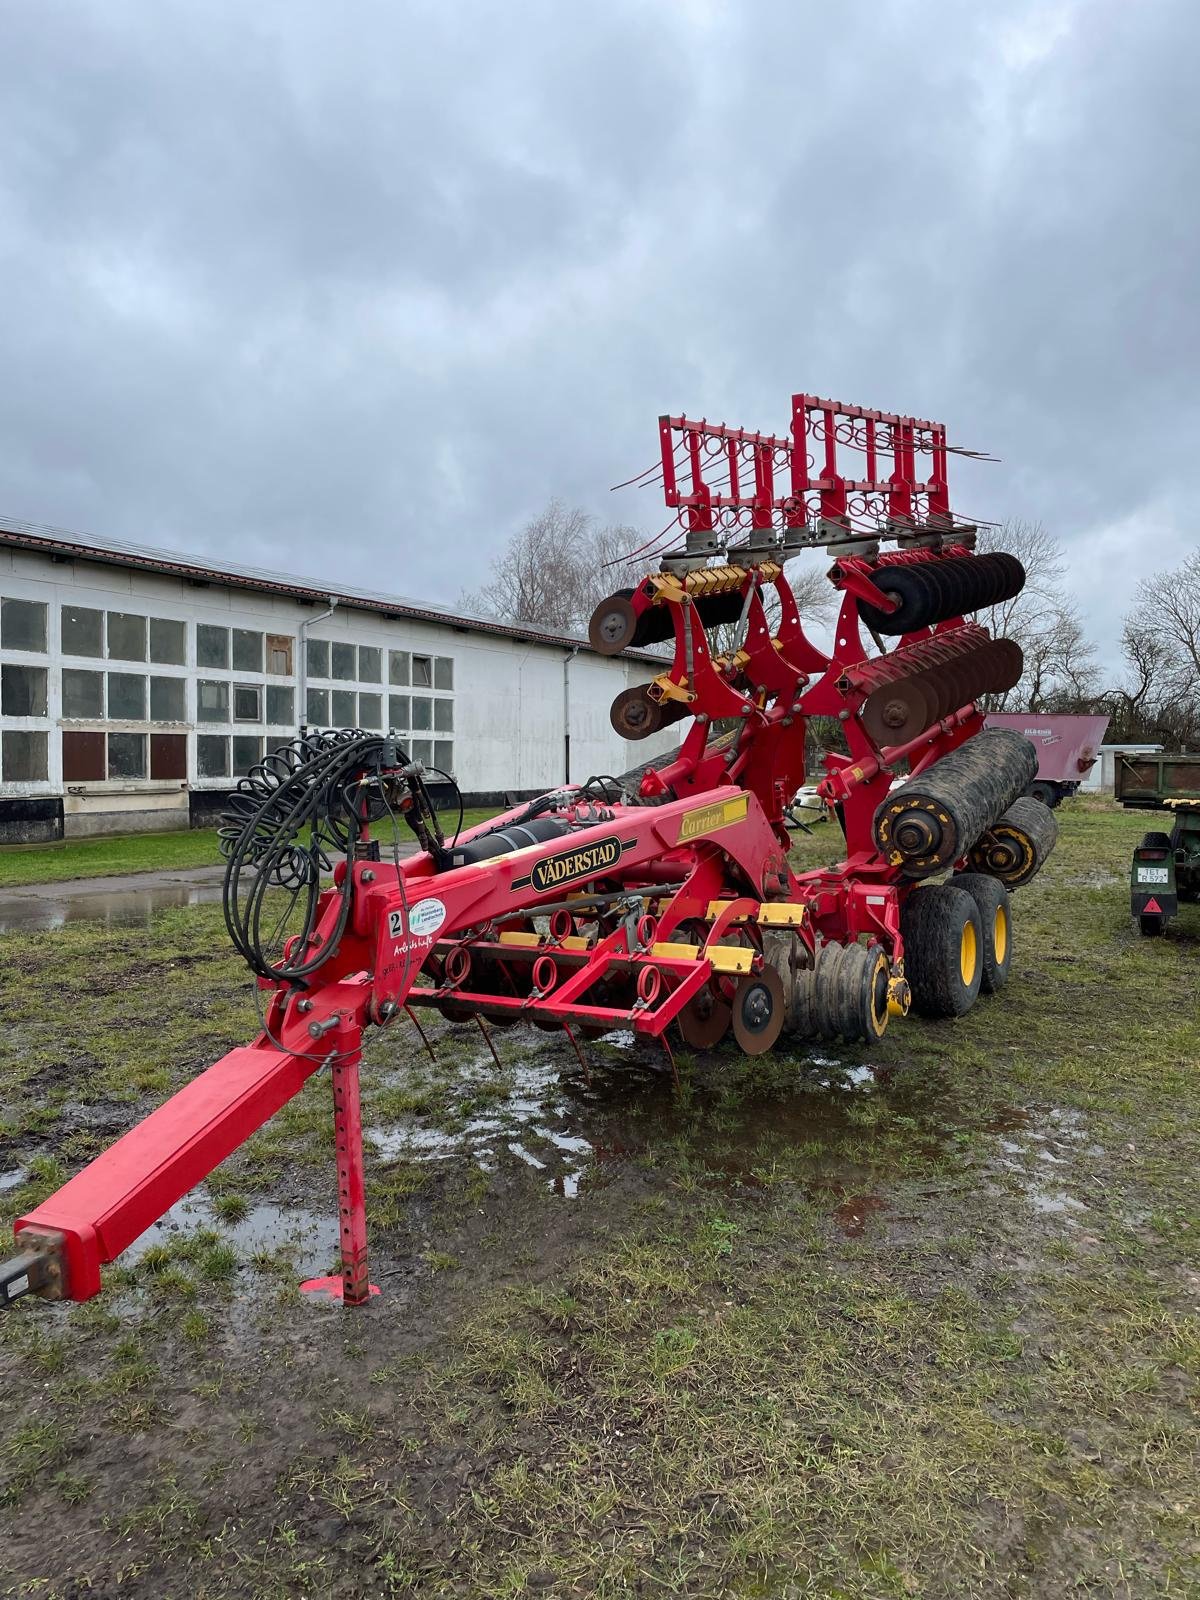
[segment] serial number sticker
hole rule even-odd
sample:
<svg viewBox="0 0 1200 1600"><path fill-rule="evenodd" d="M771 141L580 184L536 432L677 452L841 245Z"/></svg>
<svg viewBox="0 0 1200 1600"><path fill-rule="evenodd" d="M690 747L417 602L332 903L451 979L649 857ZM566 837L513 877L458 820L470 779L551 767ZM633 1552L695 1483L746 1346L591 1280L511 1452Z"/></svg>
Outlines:
<svg viewBox="0 0 1200 1600"><path fill-rule="evenodd" d="M1169 869L1164 867L1138 866L1135 879L1140 883L1166 885L1169 881Z"/></svg>

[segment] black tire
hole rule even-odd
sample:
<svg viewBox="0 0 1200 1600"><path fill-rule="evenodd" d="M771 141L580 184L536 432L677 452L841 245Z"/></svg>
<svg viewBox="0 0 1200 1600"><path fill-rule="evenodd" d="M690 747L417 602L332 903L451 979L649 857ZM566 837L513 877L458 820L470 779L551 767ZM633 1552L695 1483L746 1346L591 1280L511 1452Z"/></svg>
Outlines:
<svg viewBox="0 0 1200 1600"><path fill-rule="evenodd" d="M1142 838L1140 848L1170 850L1174 849L1172 836L1162 831L1148 831Z"/></svg>
<svg viewBox="0 0 1200 1600"><path fill-rule="evenodd" d="M1036 799L1052 810L1057 807L1061 799L1061 795L1057 785L1053 783L1044 781L1034 781L1026 792L1029 797Z"/></svg>
<svg viewBox="0 0 1200 1600"><path fill-rule="evenodd" d="M952 885L970 894L979 910L982 928L982 966L980 988L983 994L997 993L1007 982L1011 963L1012 943L1012 917L1009 891L999 879L983 873L962 873L953 876Z"/></svg>
<svg viewBox="0 0 1200 1600"><path fill-rule="evenodd" d="M905 973L911 988L913 1009L931 1019L964 1016L978 998L982 977L982 927L978 905L968 892L949 883L923 886L908 895L901 912L901 929L905 952Z"/></svg>
<svg viewBox="0 0 1200 1600"><path fill-rule="evenodd" d="M1142 937L1162 937L1165 927L1165 921L1163 917L1152 913L1139 915L1139 931Z"/></svg>

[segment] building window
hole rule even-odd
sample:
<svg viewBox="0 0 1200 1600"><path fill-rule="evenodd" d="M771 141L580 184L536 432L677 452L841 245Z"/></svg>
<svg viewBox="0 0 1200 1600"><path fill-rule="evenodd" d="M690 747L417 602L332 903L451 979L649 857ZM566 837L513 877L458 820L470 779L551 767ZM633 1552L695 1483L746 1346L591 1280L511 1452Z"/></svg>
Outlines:
<svg viewBox="0 0 1200 1600"><path fill-rule="evenodd" d="M359 680L363 682L374 683L382 682L382 651L380 647L360 646L358 651L359 671Z"/></svg>
<svg viewBox="0 0 1200 1600"><path fill-rule="evenodd" d="M240 685L234 685L233 696L233 721L238 722L261 723L261 689L255 685Z"/></svg>
<svg viewBox="0 0 1200 1600"><path fill-rule="evenodd" d="M110 672L107 678L108 718L115 720L146 720L146 678L140 675Z"/></svg>
<svg viewBox="0 0 1200 1600"><path fill-rule="evenodd" d="M389 698L389 727L394 730L401 731L407 730L409 726L410 706L409 696L391 694Z"/></svg>
<svg viewBox="0 0 1200 1600"><path fill-rule="evenodd" d="M47 781L48 773L48 741L46 733L17 730L5 730L0 741L0 776L7 783Z"/></svg>
<svg viewBox="0 0 1200 1600"><path fill-rule="evenodd" d="M131 733L109 733L108 738L108 779L138 780L146 778L146 735Z"/></svg>
<svg viewBox="0 0 1200 1600"><path fill-rule="evenodd" d="M157 664L184 665L186 661L186 623L174 620L151 618L149 624L149 653L151 662Z"/></svg>
<svg viewBox="0 0 1200 1600"><path fill-rule="evenodd" d="M430 699L424 697L412 696L412 729L424 731L432 728L432 703Z"/></svg>
<svg viewBox="0 0 1200 1600"><path fill-rule="evenodd" d="M103 611L79 607L63 606L60 613L62 650L65 655L99 658L103 656Z"/></svg>
<svg viewBox="0 0 1200 1600"><path fill-rule="evenodd" d="M269 725L277 727L292 728L294 719L294 690L290 687L268 685L266 689L266 720Z"/></svg>
<svg viewBox="0 0 1200 1600"><path fill-rule="evenodd" d="M266 634L267 670L269 674L277 676L291 676L293 669L293 638L289 636Z"/></svg>
<svg viewBox="0 0 1200 1600"><path fill-rule="evenodd" d="M382 695L373 693L359 693L359 720L358 725L364 729L379 730L382 726Z"/></svg>
<svg viewBox="0 0 1200 1600"><path fill-rule="evenodd" d="M410 662L409 653L405 651L389 650L389 683L398 686L408 686L410 681Z"/></svg>
<svg viewBox="0 0 1200 1600"><path fill-rule="evenodd" d="M197 624L197 665L206 668L218 668L227 669L229 665L229 629L222 627L205 624Z"/></svg>
<svg viewBox="0 0 1200 1600"><path fill-rule="evenodd" d="M434 726L435 731L444 732L453 731L453 700L438 699L433 702Z"/></svg>
<svg viewBox="0 0 1200 1600"><path fill-rule="evenodd" d="M5 598L0 601L0 644L7 649L46 653L47 607L45 603Z"/></svg>
<svg viewBox="0 0 1200 1600"><path fill-rule="evenodd" d="M355 701L356 697L353 691L334 690L331 694L331 706L332 726L340 728L349 728L355 726L356 714Z"/></svg>
<svg viewBox="0 0 1200 1600"><path fill-rule="evenodd" d="M232 663L234 671L262 673L263 669L263 633L255 631L234 629L232 633Z"/></svg>
<svg viewBox="0 0 1200 1600"><path fill-rule="evenodd" d="M107 612L107 654L110 659L133 661L145 661L147 657L147 620L145 616L111 612Z"/></svg>
<svg viewBox="0 0 1200 1600"><path fill-rule="evenodd" d="M150 678L150 720L156 722L186 722L186 681L182 678L172 678L156 676ZM153 748L151 765L153 770Z"/></svg>
<svg viewBox="0 0 1200 1600"><path fill-rule="evenodd" d="M434 686L440 690L449 691L453 689L453 668L454 664L452 659L437 657L434 663Z"/></svg>
<svg viewBox="0 0 1200 1600"><path fill-rule="evenodd" d="M185 734L173 734L155 733L150 735L150 778L160 780L185 780L187 776L187 739Z"/></svg>
<svg viewBox="0 0 1200 1600"><path fill-rule="evenodd" d="M306 721L308 725L317 728L329 727L329 690L308 688L306 700Z"/></svg>
<svg viewBox="0 0 1200 1600"><path fill-rule="evenodd" d="M453 741L437 740L434 744L433 764L447 775L453 774Z"/></svg>
<svg viewBox="0 0 1200 1600"><path fill-rule="evenodd" d="M347 681L355 679L356 675L355 656L355 646L350 643L334 641L331 648L331 677L336 680Z"/></svg>
<svg viewBox="0 0 1200 1600"><path fill-rule="evenodd" d="M206 778L221 778L228 777L230 772L230 758L229 741L228 737L209 735L197 735L197 764L198 776Z"/></svg>
<svg viewBox="0 0 1200 1600"><path fill-rule="evenodd" d="M427 765L432 765L432 743L428 740L415 740L411 746L411 754L413 759Z"/></svg>
<svg viewBox="0 0 1200 1600"><path fill-rule="evenodd" d="M307 672L309 676L328 679L330 675L329 668L330 650L329 641L309 638L306 642L306 658Z"/></svg>
<svg viewBox="0 0 1200 1600"><path fill-rule="evenodd" d="M250 768L262 760L263 750L263 740L259 737L240 735L235 735L232 740L233 754L233 776L242 776L249 772Z"/></svg>
<svg viewBox="0 0 1200 1600"><path fill-rule="evenodd" d="M225 682L206 680L200 680L197 684L197 721L229 722L229 685Z"/></svg>
<svg viewBox="0 0 1200 1600"><path fill-rule="evenodd" d="M433 687L433 663L431 657L413 655L412 660L412 687L429 688Z"/></svg>
<svg viewBox="0 0 1200 1600"><path fill-rule="evenodd" d="M63 768L64 783L99 782L106 778L105 733L98 731L63 730L61 743Z"/></svg>
<svg viewBox="0 0 1200 1600"><path fill-rule="evenodd" d="M47 668L6 663L0 669L0 712L10 717L43 717L47 715Z"/></svg>
<svg viewBox="0 0 1200 1600"><path fill-rule="evenodd" d="M104 717L104 677L102 673L80 669L64 668L61 675L62 693L62 715L67 718L99 719Z"/></svg>

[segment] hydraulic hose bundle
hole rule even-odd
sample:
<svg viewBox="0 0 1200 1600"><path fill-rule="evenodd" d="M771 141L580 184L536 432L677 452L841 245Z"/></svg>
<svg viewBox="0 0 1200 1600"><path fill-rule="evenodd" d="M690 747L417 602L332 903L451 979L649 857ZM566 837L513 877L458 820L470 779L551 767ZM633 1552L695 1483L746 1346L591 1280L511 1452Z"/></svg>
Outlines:
<svg viewBox="0 0 1200 1600"><path fill-rule="evenodd" d="M875 842L882 855L911 879L921 879L945 870L969 850L1027 788L1037 771L1037 753L1029 741L1009 729L985 729L893 792L876 811L873 826Z"/></svg>
<svg viewBox="0 0 1200 1600"><path fill-rule="evenodd" d="M352 856L364 825L389 813L396 819L402 812L427 848L441 845L441 836L419 774L393 740L353 729L308 735L274 751L239 781L218 826L219 846L227 862L223 888L224 919L234 945L254 972L268 979L302 980L328 959L349 919L354 875L347 872L342 880L340 916L334 935L311 951L308 943L316 923L322 873L331 870L331 852Z"/></svg>

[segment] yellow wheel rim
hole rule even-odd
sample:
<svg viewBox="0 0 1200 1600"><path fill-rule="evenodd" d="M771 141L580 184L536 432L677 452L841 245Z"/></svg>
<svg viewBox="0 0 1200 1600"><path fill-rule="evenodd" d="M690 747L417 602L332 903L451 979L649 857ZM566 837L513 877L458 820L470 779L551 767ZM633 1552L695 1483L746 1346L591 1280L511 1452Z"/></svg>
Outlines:
<svg viewBox="0 0 1200 1600"><path fill-rule="evenodd" d="M960 969L962 980L965 986L969 987L974 980L977 962L977 939L973 922L969 921L963 925L960 946Z"/></svg>
<svg viewBox="0 0 1200 1600"><path fill-rule="evenodd" d="M996 910L993 929L993 944L995 959L999 966L1003 966L1007 956L1008 934L1008 919L1006 910L1004 906L999 906Z"/></svg>

